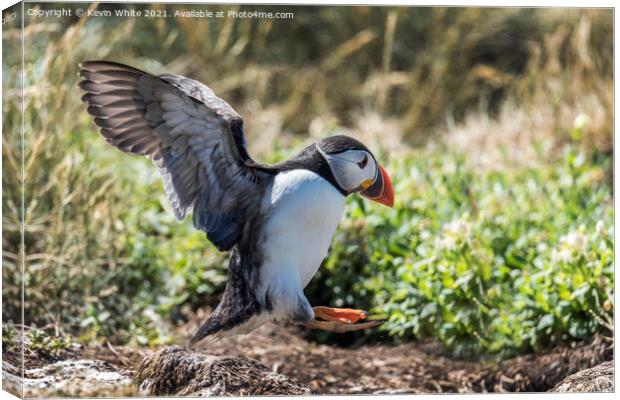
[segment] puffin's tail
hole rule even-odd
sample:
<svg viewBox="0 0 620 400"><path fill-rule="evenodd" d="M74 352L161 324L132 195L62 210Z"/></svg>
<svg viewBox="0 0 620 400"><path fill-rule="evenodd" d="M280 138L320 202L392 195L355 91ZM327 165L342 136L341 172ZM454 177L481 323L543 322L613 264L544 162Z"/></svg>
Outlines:
<svg viewBox="0 0 620 400"><path fill-rule="evenodd" d="M264 323L269 318L261 318L266 315L260 312L260 308L257 302L251 302L236 310L231 314L225 313L227 303L224 298L220 304L201 326L195 334L189 341L190 348L203 339L208 338L214 341L226 336L238 334L248 333Z"/></svg>
<svg viewBox="0 0 620 400"><path fill-rule="evenodd" d="M217 335L218 332L222 331L221 319L215 312L209 316L206 321L202 324L198 330L190 340L189 346L192 347L197 343L208 336L210 336L214 341L220 338L223 335Z"/></svg>

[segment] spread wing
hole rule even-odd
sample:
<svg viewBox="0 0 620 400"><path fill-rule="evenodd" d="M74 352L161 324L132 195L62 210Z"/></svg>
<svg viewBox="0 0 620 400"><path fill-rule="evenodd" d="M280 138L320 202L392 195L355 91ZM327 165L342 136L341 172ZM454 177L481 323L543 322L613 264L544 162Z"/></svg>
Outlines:
<svg viewBox="0 0 620 400"><path fill-rule="evenodd" d="M104 61L88 61L80 64L80 74L83 79L78 86L87 93L82 97L106 141L122 151L146 156L152 160L161 173L167 197L177 219L182 219L193 209L193 225L207 233L207 238L221 250L229 250L240 238L246 213L260 202L265 188L273 177L267 168L261 168L249 156L244 139L242 119L226 102L219 98L206 86L194 80L177 75L163 75L158 77L125 65Z"/></svg>

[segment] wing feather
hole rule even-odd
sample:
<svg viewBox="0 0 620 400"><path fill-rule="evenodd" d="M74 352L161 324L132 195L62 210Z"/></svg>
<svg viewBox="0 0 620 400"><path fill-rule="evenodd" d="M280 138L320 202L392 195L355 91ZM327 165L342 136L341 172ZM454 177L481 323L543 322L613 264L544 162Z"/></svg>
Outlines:
<svg viewBox="0 0 620 400"><path fill-rule="evenodd" d="M167 197L177 219L183 219L192 209L194 226L207 232L207 236L220 250L229 250L241 237L243 216L261 197L272 175L265 169L258 168L249 155L243 134L241 117L223 100L217 97L208 87L197 81L178 75L169 74L158 77L125 65L104 61L88 61L80 64L81 81L78 86L87 93L81 99L88 104L87 110L108 142L122 151L149 157L159 169Z"/></svg>

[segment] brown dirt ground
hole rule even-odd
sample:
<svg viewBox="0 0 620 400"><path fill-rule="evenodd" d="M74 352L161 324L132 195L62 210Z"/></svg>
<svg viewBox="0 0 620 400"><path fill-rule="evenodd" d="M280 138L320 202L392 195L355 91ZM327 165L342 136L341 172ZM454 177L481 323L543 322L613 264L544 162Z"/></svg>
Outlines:
<svg viewBox="0 0 620 400"><path fill-rule="evenodd" d="M293 377L310 386L313 392L322 394L417 393L514 392L534 392L547 391L562 379L573 373L611 359L613 355L609 340L598 334L592 341L562 345L544 353L527 355L507 360L501 363L456 360L439 354L431 348L436 347L414 342L396 345L364 345L358 348L346 348L317 344L303 339L301 329L293 326L280 326L270 323L247 335L224 338L217 342L198 345L203 349L218 355L243 355L258 360L275 371ZM189 339L206 315L198 315L193 321L178 330L179 336Z"/></svg>
<svg viewBox="0 0 620 400"><path fill-rule="evenodd" d="M562 345L543 353L527 355L507 360L500 363L458 360L439 355L428 346L416 342L396 345L364 345L358 348L345 348L319 344L305 340L300 329L293 326L279 326L273 323L269 323L247 335L224 338L216 342L198 344L199 348L216 355L244 355L264 364L275 372L293 377L306 384L317 394L442 393L487 392L534 392L547 391L567 376L581 370L592 367L613 358L613 350L609 339L598 334L590 341ZM134 372L142 359L155 349L136 349L106 344L62 351L54 359L88 358L102 360ZM178 328L175 336L180 344L186 343L206 315L201 313L189 323ZM53 362L49 357L27 351L25 355L26 367L30 368ZM6 349L3 353L4 360L18 364L19 355Z"/></svg>

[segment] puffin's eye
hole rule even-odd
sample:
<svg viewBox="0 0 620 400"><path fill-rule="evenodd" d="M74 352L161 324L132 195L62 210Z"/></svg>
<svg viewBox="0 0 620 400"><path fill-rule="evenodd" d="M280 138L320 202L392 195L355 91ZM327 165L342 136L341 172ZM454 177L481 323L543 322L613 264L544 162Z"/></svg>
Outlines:
<svg viewBox="0 0 620 400"><path fill-rule="evenodd" d="M369 156L365 155L364 159L356 164L361 168L359 169L364 169L366 166L368 162L368 157Z"/></svg>

